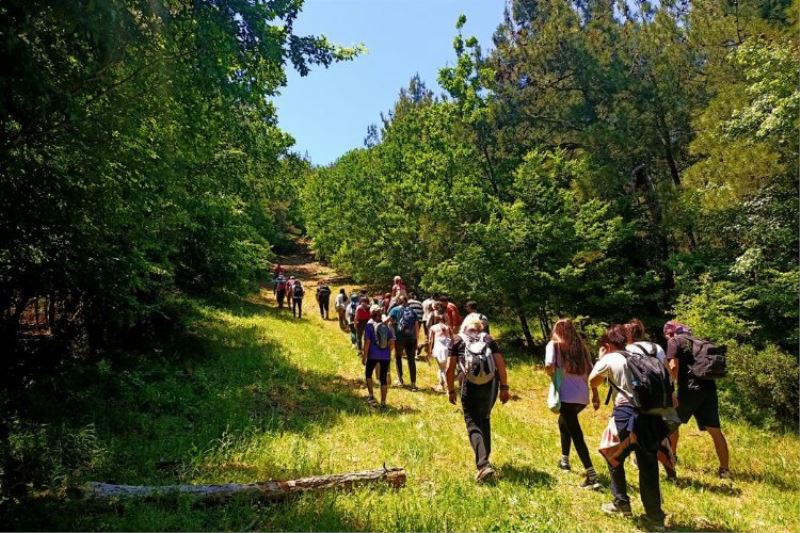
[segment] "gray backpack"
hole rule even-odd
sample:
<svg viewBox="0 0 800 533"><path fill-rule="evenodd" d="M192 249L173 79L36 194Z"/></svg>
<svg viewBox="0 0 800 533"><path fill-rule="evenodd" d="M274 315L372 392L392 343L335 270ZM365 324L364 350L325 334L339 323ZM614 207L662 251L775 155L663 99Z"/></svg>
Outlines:
<svg viewBox="0 0 800 533"><path fill-rule="evenodd" d="M465 356L461 368L467 381L474 384L479 385L485 384L490 382L495 378L496 370L495 360L490 345L486 340L487 334L482 332L477 340L472 340L465 334L459 334L465 346L464 351Z"/></svg>

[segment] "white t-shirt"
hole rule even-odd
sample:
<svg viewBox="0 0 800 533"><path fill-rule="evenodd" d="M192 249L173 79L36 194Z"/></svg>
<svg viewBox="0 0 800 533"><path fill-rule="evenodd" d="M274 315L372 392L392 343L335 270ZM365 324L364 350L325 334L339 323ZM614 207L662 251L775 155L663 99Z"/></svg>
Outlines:
<svg viewBox="0 0 800 533"><path fill-rule="evenodd" d="M427 323L430 317L433 312L433 305L436 301L432 298L428 298L422 302L423 314L423 323Z"/></svg>
<svg viewBox="0 0 800 533"><path fill-rule="evenodd" d="M598 375L605 377L627 394L619 394L616 388L612 387L612 394L615 399L615 405L618 405L630 403L629 398L633 396L633 390L630 384L633 378L629 372L626 357L616 352L611 352L601 357L594 366L589 377L589 382Z"/></svg>
<svg viewBox="0 0 800 533"><path fill-rule="evenodd" d="M658 359L661 363L666 365L666 355L662 347L655 343L648 341L638 341L632 344L628 344L625 349L626 351L643 355L651 354L654 346L655 347L657 360Z"/></svg>

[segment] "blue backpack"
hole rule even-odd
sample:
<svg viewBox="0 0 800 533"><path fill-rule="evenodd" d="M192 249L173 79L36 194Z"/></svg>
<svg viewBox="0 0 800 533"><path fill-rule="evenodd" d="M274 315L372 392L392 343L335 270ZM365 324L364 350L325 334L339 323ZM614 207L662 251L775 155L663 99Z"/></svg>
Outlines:
<svg viewBox="0 0 800 533"><path fill-rule="evenodd" d="M403 308L402 316L398 322L398 329L405 337L412 337L416 335L415 327L417 320L416 313L410 308L407 306Z"/></svg>

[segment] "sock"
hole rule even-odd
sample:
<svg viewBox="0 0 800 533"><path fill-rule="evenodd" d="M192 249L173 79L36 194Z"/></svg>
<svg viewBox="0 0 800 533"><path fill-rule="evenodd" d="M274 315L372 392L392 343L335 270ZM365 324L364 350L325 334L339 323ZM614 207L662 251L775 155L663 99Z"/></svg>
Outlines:
<svg viewBox="0 0 800 533"><path fill-rule="evenodd" d="M596 478L597 476L596 472L594 468L595 467L590 467L586 469L586 474L587 478Z"/></svg>

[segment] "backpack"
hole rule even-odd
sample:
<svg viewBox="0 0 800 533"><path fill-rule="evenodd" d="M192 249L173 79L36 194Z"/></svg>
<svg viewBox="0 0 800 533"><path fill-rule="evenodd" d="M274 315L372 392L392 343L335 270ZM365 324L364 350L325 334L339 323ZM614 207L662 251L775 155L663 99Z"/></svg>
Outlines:
<svg viewBox="0 0 800 533"><path fill-rule="evenodd" d="M633 397L629 398L633 404L640 412L647 413L663 412L668 409L672 409L672 400L673 386L666 366L655 357L634 352L618 351L626 359L631 380L631 386L633 390ZM609 380L610 385L627 396L618 386Z"/></svg>
<svg viewBox="0 0 800 533"><path fill-rule="evenodd" d="M325 285L318 287L318 295L320 299L328 299L330 296L331 292L330 288L326 285Z"/></svg>
<svg viewBox="0 0 800 533"><path fill-rule="evenodd" d="M723 345L717 345L709 341L688 337L691 342L694 362L689 368L690 373L695 377L704 380L715 380L725 377L727 373L727 361L726 359L727 347Z"/></svg>
<svg viewBox="0 0 800 533"><path fill-rule="evenodd" d="M373 324L373 329L375 341L377 345L381 350L386 349L389 345L389 338L390 332L388 326L382 322L377 322L379 323Z"/></svg>
<svg viewBox="0 0 800 533"><path fill-rule="evenodd" d="M406 336L415 336L416 332L414 327L417 320L417 315L412 309L406 306L403 309L402 315L398 322L398 330Z"/></svg>
<svg viewBox="0 0 800 533"><path fill-rule="evenodd" d="M495 360L490 345L486 341L487 333L481 333L477 341L472 340L465 334L459 334L464 344L464 362L461 368L468 382L478 385L489 383L494 379L496 372Z"/></svg>
<svg viewBox="0 0 800 533"><path fill-rule="evenodd" d="M282 280L278 280L276 290L279 291L285 291L286 289L286 280L284 279Z"/></svg>
<svg viewBox="0 0 800 533"><path fill-rule="evenodd" d="M295 298L302 298L304 294L304 290L300 282L299 281L295 281L292 288L293 296Z"/></svg>

